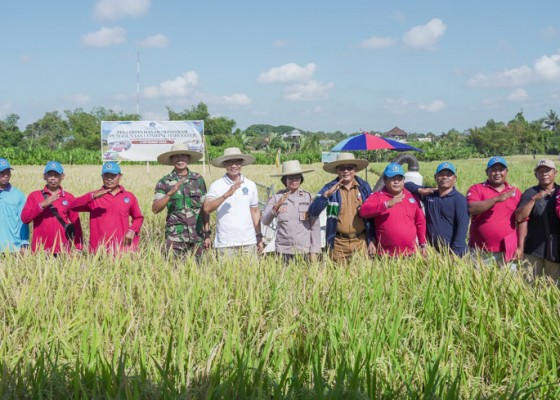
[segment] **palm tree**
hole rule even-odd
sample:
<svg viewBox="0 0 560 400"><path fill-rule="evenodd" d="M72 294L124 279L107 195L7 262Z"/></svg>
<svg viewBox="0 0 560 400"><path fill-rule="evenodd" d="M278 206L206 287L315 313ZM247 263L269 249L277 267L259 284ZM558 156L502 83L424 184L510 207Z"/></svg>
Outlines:
<svg viewBox="0 0 560 400"><path fill-rule="evenodd" d="M551 110L550 110L546 118L543 122L546 128L550 130L551 131L557 131L557 130L560 126L560 120L557 113L555 111Z"/></svg>

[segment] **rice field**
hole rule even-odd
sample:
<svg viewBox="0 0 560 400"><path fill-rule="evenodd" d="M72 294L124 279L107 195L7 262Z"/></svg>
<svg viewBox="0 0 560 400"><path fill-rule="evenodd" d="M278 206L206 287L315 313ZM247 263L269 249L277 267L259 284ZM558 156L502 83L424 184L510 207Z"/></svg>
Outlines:
<svg viewBox="0 0 560 400"><path fill-rule="evenodd" d="M146 166L124 166L122 184L137 196L145 216L140 252L115 259L103 254L76 254L54 258L42 254L1 257L0 264L0 399L144 398L151 399L286 399L493 398L560 399L559 373L560 291L543 280L528 286L522 276L494 268L478 270L469 262L430 252L428 258L362 260L356 256L346 268L334 265L327 259L311 264L295 262L286 267L271 256L257 262L235 258L219 263L211 253L198 265L191 259L168 259L162 251L165 213L151 214L154 183L171 168L150 164L148 173ZM66 166L64 188L77 196L101 186L100 166ZM509 157L509 181L522 190L535 184L533 157ZM484 180L486 160L457 160L458 189L464 194L469 185ZM42 187L42 166L13 166L12 183L26 193ZM280 189L280 179L268 177L277 170L274 166L247 166L243 171L251 180ZM303 187L314 193L333 177L315 165L316 172L306 175ZM196 164L193 169L204 174L208 185L225 171ZM420 164L426 183L431 184L437 162ZM385 164L371 164L367 180L373 185Z"/></svg>

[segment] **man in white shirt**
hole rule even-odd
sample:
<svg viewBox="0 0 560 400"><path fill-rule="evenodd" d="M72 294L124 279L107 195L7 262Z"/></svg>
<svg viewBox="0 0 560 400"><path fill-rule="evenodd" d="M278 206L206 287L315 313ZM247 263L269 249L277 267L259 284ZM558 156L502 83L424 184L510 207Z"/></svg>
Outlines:
<svg viewBox="0 0 560 400"><path fill-rule="evenodd" d="M256 184L241 174L242 166L252 164L256 160L253 156L241 153L240 149L234 147L224 149L224 154L211 162L214 166L227 169L223 177L212 183L206 196L203 207L205 213L217 212L216 225L216 235L214 241L214 247L218 249L220 255L232 255L238 253L249 253L253 254L257 251L261 252L264 247L260 224L260 211L258 207L258 196Z"/></svg>

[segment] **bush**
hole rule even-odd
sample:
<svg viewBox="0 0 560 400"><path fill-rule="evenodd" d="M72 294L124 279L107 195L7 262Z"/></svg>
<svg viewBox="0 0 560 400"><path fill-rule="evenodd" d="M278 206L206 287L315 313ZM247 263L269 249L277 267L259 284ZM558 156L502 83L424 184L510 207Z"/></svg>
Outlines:
<svg viewBox="0 0 560 400"><path fill-rule="evenodd" d="M99 150L89 150L81 148L76 148L68 150L49 150L45 148L38 147L31 149L23 149L15 147L2 149L0 156L7 159L14 165L41 165L50 160L55 160L68 165L86 165L99 164L101 161L101 155Z"/></svg>

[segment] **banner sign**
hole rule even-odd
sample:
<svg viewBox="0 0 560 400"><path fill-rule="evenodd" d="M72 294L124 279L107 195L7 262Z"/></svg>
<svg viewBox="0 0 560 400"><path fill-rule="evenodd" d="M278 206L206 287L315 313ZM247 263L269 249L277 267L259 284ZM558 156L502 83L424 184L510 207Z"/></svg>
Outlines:
<svg viewBox="0 0 560 400"><path fill-rule="evenodd" d="M198 151L204 154L204 121L101 121L101 143L102 161L156 161L159 154L169 151L172 145L178 143L185 143L190 150Z"/></svg>

